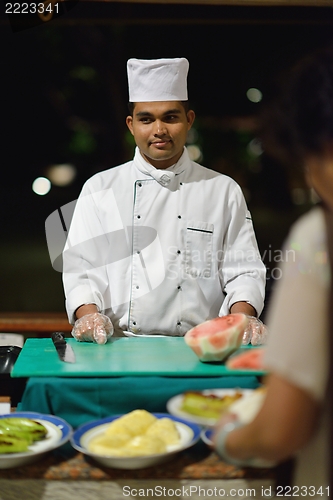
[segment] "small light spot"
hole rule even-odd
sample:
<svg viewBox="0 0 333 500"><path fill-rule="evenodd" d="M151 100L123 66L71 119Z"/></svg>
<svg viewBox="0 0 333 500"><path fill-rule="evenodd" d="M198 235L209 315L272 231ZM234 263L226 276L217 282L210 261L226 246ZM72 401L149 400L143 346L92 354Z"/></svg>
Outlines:
<svg viewBox="0 0 333 500"><path fill-rule="evenodd" d="M187 150L190 158L192 161L201 161L203 156L202 157L202 152L199 146L193 144L187 146Z"/></svg>
<svg viewBox="0 0 333 500"><path fill-rule="evenodd" d="M69 164L61 164L55 165L49 167L47 171L47 175L51 182L55 185L63 187L69 184L73 181L76 176L76 169L73 165Z"/></svg>
<svg viewBox="0 0 333 500"><path fill-rule="evenodd" d="M45 195L49 192L51 188L51 184L50 180L44 177L39 177L34 180L34 181L32 185L32 189L35 194L41 195Z"/></svg>
<svg viewBox="0 0 333 500"><path fill-rule="evenodd" d="M249 143L247 147L249 153L256 157L260 156L263 152L261 141L257 138L253 138Z"/></svg>
<svg viewBox="0 0 333 500"><path fill-rule="evenodd" d="M247 97L251 102L256 103L260 102L262 99L262 93L259 89L255 88L249 88L246 93Z"/></svg>

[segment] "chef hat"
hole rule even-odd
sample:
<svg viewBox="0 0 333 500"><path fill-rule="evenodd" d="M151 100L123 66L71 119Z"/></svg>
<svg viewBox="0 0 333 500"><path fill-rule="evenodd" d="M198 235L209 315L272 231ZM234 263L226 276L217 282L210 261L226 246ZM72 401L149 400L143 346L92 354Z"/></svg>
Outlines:
<svg viewBox="0 0 333 500"><path fill-rule="evenodd" d="M187 87L187 75L189 67L189 63L187 59L183 58L176 58L172 59L161 59L149 60L129 59L127 63L128 80L129 88L129 101L132 102L173 101L184 101L188 100Z"/></svg>

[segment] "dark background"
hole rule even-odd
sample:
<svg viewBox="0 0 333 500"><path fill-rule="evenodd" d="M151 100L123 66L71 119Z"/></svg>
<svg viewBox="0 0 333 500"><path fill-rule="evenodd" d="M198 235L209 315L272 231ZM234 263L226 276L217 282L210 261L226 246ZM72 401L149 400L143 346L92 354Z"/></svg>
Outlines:
<svg viewBox="0 0 333 500"><path fill-rule="evenodd" d="M20 17L8 18L3 9L0 16L1 66L1 117L3 121L0 188L1 202L0 229L1 311L64 311L64 301L60 274L52 269L45 238L45 219L57 208L77 198L83 182L95 172L114 166L132 158L134 144L126 130L127 98L126 62L128 58L187 57L191 63L188 83L190 103L196 112L197 143L203 151L202 164L234 177L241 185L252 213L260 250L268 269L268 292L273 285L277 254L292 222L311 207L311 198L300 171L280 165L265 154L256 157L248 149L249 142L256 137L256 114L260 105L252 103L245 97L248 87L258 87L263 93L263 104L275 91L275 84L280 74L300 57L313 49L333 43L333 10L325 7L250 7L123 4L108 2L79 2L56 19L39 24ZM71 162L79 172L73 183L66 187L53 186L47 196L37 196L30 187L35 178L44 174L48 165ZM296 198L295 193L301 193L304 199Z"/></svg>

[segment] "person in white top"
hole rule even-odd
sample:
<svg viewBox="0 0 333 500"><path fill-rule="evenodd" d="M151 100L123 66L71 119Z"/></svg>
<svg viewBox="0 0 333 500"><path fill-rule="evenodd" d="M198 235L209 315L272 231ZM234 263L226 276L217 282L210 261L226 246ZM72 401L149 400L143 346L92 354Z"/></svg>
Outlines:
<svg viewBox="0 0 333 500"><path fill-rule="evenodd" d="M185 146L187 135L195 119L195 112L188 107L187 85L188 61L184 58L145 60L132 59L128 60L129 98L131 110L125 121L137 144L133 160L97 174L86 182L76 205L63 258L64 266L63 278L69 322L75 323L72 333L76 339L104 343L113 332L118 335L159 335L182 336L191 328L206 320L233 312L242 312L252 317L252 328L260 327L260 321L256 319L262 312L265 292L265 268L260 257L250 215L240 188L234 180L191 161Z"/></svg>
<svg viewBox="0 0 333 500"><path fill-rule="evenodd" d="M267 321L269 333L267 346L264 350L264 363L270 373L266 385L266 398L257 416L248 425L243 425L231 415L220 421L215 432L214 440L217 451L224 460L242 466L256 465L261 458L261 465L282 462L294 456L296 464L292 484L287 486L280 485L276 492L277 496L296 496L320 499L329 498L333 474L332 445L332 389L333 305L331 301L333 297L331 268L333 259L333 51L327 48L302 61L292 73L288 84L271 123L277 124L272 129L273 142L293 160L304 164L308 181L320 197L322 203L303 216L293 227L285 244L285 258L281 268L282 276L272 297Z"/></svg>

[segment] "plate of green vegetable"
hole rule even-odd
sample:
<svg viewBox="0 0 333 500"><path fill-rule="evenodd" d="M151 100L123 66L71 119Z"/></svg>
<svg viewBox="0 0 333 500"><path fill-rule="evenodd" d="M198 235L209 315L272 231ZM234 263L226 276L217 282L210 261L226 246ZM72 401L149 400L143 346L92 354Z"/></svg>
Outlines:
<svg viewBox="0 0 333 500"><path fill-rule="evenodd" d="M40 459L50 452L60 447L68 441L73 431L71 426L64 420L56 416L43 414L32 412L15 412L10 414L0 415L0 469L4 469L23 466L34 462Z"/></svg>

